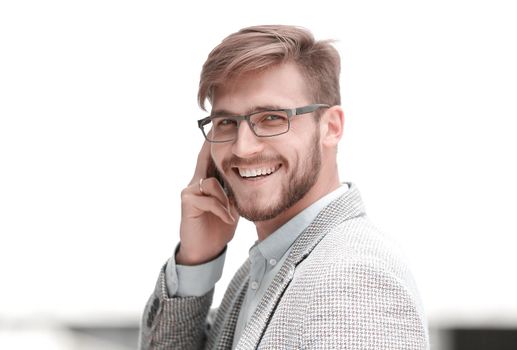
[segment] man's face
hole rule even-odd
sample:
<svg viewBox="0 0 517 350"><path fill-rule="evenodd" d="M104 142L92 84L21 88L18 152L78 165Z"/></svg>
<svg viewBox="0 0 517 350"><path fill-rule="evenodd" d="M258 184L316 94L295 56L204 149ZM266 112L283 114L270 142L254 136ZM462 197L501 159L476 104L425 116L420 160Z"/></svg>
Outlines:
<svg viewBox="0 0 517 350"><path fill-rule="evenodd" d="M321 166L321 151L319 139L319 128L311 114L291 118L290 132L272 137L256 137L245 121L240 124L237 139L231 142L212 145L212 156L227 185L230 200L236 205L240 215L254 222L268 220L276 217L302 199L317 180ZM304 106L319 101L312 101L308 96L304 79L294 64L283 64L261 73L246 75L217 89L214 97L213 112L229 112L235 115L247 114L260 109L291 108Z"/></svg>

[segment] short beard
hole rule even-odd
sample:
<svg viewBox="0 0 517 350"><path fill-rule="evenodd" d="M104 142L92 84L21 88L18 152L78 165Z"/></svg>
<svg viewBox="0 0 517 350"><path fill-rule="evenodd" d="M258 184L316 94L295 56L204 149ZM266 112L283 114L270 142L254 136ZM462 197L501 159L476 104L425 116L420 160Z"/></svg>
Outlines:
<svg viewBox="0 0 517 350"><path fill-rule="evenodd" d="M235 205L239 215L253 222L266 221L276 217L294 205L306 195L316 182L321 168L321 152L319 148L319 132L316 130L309 152L309 156L302 164L298 164L298 169L291 168L291 172L286 191L280 199L278 203L274 203L269 207L262 208L247 206L249 207L242 206L236 198L231 186L227 185L226 190L231 204ZM226 164L231 164L237 163L237 160L231 160ZM247 198L246 202L253 202L253 198ZM222 168L230 168L228 166Z"/></svg>

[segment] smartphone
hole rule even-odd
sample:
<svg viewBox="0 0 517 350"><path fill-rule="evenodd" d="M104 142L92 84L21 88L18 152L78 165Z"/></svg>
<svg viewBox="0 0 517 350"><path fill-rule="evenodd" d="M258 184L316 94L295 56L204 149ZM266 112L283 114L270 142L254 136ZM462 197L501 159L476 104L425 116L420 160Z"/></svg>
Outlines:
<svg viewBox="0 0 517 350"><path fill-rule="evenodd" d="M221 185L226 194L227 193L228 193L226 184L225 183L221 175L211 157L210 158L207 168L207 177L213 177L217 179L217 180Z"/></svg>

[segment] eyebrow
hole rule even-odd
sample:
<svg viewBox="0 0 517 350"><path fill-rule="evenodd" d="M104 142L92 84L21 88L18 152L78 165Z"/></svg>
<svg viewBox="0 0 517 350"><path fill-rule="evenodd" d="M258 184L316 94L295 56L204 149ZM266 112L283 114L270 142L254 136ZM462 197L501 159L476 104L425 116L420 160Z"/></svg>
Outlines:
<svg viewBox="0 0 517 350"><path fill-rule="evenodd" d="M253 113L265 111L271 111L285 109L285 108L280 107L277 105L265 105L261 106L254 106L246 111L245 114L240 114L236 113L226 110L222 109L214 111L209 115L213 117L217 117L224 116L222 117L236 116L253 114Z"/></svg>

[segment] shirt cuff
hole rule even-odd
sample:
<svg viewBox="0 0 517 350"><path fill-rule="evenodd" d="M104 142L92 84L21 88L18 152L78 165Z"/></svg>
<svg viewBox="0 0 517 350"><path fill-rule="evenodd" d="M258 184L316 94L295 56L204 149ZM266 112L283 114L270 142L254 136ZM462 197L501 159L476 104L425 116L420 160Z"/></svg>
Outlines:
<svg viewBox="0 0 517 350"><path fill-rule="evenodd" d="M169 297L176 297L202 296L214 288L217 281L221 278L223 270L226 253L226 247L219 256L212 260L203 264L191 266L176 264L175 258L175 254L168 260L165 273L166 275L166 281Z"/></svg>

